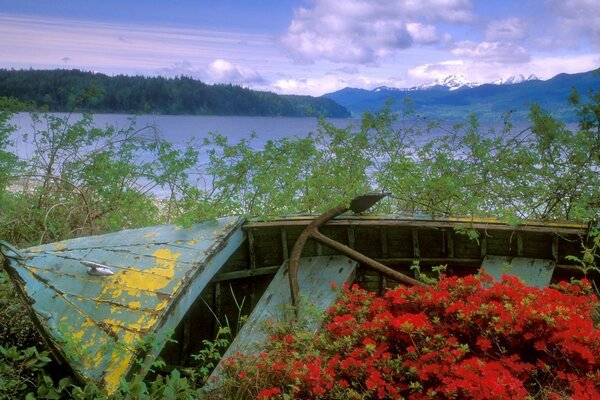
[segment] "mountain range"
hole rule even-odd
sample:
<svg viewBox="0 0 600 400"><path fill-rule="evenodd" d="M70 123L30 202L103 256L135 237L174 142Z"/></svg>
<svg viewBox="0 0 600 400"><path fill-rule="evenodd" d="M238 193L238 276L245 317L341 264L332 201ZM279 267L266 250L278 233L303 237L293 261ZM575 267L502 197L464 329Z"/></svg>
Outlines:
<svg viewBox="0 0 600 400"><path fill-rule="evenodd" d="M437 120L461 120L473 112L482 120L499 120L509 111L514 120L526 119L530 104L537 103L557 118L569 122L576 118L576 112L567 100L574 88L585 98L586 93L600 90L600 70L574 74L560 74L548 80L541 80L533 74L526 77L521 74L502 79L489 83L481 84L469 81L463 75L452 75L423 85L407 88L394 88L382 86L369 90L348 87L332 93L325 94L323 97L333 100L350 111L356 117L365 112L380 111L390 100L394 111L402 110L406 101L410 99L412 108L418 115Z"/></svg>
<svg viewBox="0 0 600 400"><path fill-rule="evenodd" d="M407 88L398 88L383 86L378 87L372 90L375 91L383 91L387 90L392 91L407 91L430 90L440 90L451 91L472 88L482 85L482 84L470 81L460 74L454 74L446 77L437 79L429 83ZM527 77L521 74L514 75L491 82L491 84L498 85L504 85L515 84L529 81L540 80L535 74L532 74Z"/></svg>

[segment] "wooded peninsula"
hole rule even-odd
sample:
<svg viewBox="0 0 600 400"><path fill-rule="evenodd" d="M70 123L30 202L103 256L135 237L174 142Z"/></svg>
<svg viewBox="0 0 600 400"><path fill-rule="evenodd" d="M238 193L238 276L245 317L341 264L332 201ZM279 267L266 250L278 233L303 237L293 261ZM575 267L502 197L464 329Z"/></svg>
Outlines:
<svg viewBox="0 0 600 400"><path fill-rule="evenodd" d="M230 84L222 84L210 85L186 76L173 78L118 75L114 76L78 70L28 70L0 69L0 97L11 97L31 104L32 108L44 108L48 111L55 112L71 111L75 108L84 111L99 113L150 113L180 115L225 115L301 117L312 116L339 118L351 117L349 111L332 100L327 98L295 95L280 95L270 92L258 91Z"/></svg>

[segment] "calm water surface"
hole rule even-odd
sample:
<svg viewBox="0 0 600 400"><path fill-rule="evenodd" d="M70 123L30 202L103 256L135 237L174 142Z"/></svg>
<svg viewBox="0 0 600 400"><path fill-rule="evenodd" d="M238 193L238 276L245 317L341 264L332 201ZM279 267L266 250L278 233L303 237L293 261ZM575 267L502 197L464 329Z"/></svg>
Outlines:
<svg viewBox="0 0 600 400"><path fill-rule="evenodd" d="M317 118L268 117L222 116L182 116L160 115L143 115L137 116L118 114L94 114L95 126L100 128L110 125L120 128L128 127L130 118L135 118L137 127L151 126L161 137L179 147L183 146L192 139L201 139L209 137L210 133L218 133L228 137L231 143L236 143L242 139L249 139L253 133L257 136L251 143L256 148L262 148L267 141L280 139L286 137L306 137L309 132L316 132L318 124ZM22 133L32 133L32 122L28 113L20 113L13 118L13 123L19 127L19 132L12 136L19 155L26 155L28 145L22 139ZM353 119L329 119L337 127L343 128L360 122ZM76 121L81 118L81 114L71 114L70 121ZM63 116L67 114L58 114L54 115ZM147 134L152 134L149 129Z"/></svg>

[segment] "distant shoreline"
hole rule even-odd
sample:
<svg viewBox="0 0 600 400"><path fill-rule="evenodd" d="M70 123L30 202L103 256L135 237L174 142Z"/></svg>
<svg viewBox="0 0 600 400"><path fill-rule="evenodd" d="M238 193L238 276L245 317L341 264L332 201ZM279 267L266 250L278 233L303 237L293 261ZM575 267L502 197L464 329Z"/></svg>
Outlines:
<svg viewBox="0 0 600 400"><path fill-rule="evenodd" d="M276 93L253 90L236 85L226 84L209 85L190 77L181 76L173 78L117 75L113 76L74 69L32 70L16 70L0 69L0 97L14 98L27 104L34 104L36 109L46 107L49 112L67 112L76 109L86 112L119 113L135 114L142 113L154 113L164 115L272 116L302 117L321 116L328 118L339 117L351 117L349 110L329 98L297 95L281 95Z"/></svg>

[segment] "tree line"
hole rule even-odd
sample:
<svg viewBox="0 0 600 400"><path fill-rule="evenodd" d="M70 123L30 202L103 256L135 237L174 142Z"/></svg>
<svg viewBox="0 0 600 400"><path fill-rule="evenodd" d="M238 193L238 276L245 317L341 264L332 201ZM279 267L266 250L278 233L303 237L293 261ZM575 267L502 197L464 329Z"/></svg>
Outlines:
<svg viewBox="0 0 600 400"><path fill-rule="evenodd" d="M90 112L180 114L197 115L291 116L296 117L313 116L336 117L350 117L348 110L329 99L308 96L286 95L257 91L230 84L209 85L197 80L184 76L173 78L119 75L114 76L77 70L17 70L0 69L0 96L15 98L32 106L54 112L66 112L76 107L80 110Z"/></svg>

